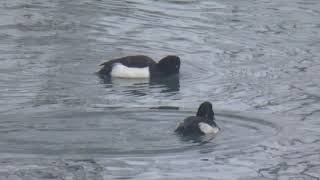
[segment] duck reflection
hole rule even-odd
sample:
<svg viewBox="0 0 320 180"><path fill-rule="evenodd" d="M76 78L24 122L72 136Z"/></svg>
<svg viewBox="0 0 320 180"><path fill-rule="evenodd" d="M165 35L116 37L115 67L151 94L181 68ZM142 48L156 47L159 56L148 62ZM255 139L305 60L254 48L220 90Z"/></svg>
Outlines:
<svg viewBox="0 0 320 180"><path fill-rule="evenodd" d="M165 88L160 92L164 93L177 92L180 90L180 86L179 75L172 75L172 76L161 78L154 78L150 80L150 85L155 86L161 86Z"/></svg>
<svg viewBox="0 0 320 180"><path fill-rule="evenodd" d="M192 135L184 136L180 135L178 136L181 141L195 143L199 145L203 145L211 142L216 136L216 134L208 134L200 136L196 135Z"/></svg>
<svg viewBox="0 0 320 180"><path fill-rule="evenodd" d="M98 74L98 75L101 80L100 82L105 85L106 88L111 88L117 91L120 91L125 93L128 94L136 96L143 96L147 95L150 90L155 89L160 89L160 93L167 93L167 95L172 95L172 93L179 92L180 88L180 84L179 75L174 75L166 77L160 78L149 78L151 79L143 78L132 79L120 78L114 78L109 76Z"/></svg>

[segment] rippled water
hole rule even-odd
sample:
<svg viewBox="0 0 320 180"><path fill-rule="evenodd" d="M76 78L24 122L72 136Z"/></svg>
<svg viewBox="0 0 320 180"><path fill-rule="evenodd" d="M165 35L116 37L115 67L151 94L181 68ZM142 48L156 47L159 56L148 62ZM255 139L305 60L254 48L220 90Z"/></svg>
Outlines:
<svg viewBox="0 0 320 180"><path fill-rule="evenodd" d="M197 179L320 179L320 87L320 2L316 0L260 0L227 1L215 0L138 0L116 1L98 0L58 1L42 0L5 0L0 2L0 172L0 179ZM106 60L133 54L145 54L157 60L169 54L180 55L182 62L180 76L156 82L144 80L124 80L114 79L110 82L103 81L94 73L99 69L98 65ZM217 122L223 130L215 137L205 137L198 139L186 139L175 135L173 131L178 121L194 113L200 102L210 100L217 112Z"/></svg>
<svg viewBox="0 0 320 180"><path fill-rule="evenodd" d="M24 115L23 118L14 118L6 117L7 120L1 124L6 128L2 128L0 137L2 144L0 148L0 152L11 152L20 153L68 156L73 155L84 154L104 156L107 155L141 155L171 153L181 152L197 149L203 145L212 151L224 149L232 150L247 146L250 144L256 143L277 133L279 128L267 121L261 119L244 117L238 115L226 114L219 115L219 125L223 130L221 134L216 138L213 136L205 136L197 138L188 138L175 135L173 131L178 119L182 120L184 116L192 114L189 112L181 111L140 110L136 109L129 111L121 111L115 110L111 113L97 112L79 112L47 113L28 116ZM216 139L211 143L212 138Z"/></svg>

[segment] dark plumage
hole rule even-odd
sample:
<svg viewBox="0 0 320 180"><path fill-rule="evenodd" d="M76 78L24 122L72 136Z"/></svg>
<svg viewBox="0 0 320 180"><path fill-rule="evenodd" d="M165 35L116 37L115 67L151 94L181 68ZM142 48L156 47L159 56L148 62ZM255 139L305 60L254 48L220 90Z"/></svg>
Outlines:
<svg viewBox="0 0 320 180"><path fill-rule="evenodd" d="M112 68L113 68L115 64L120 63L125 66L129 68L142 68L149 67L150 77L159 77L166 76L179 73L180 65L180 58L177 56L167 56L162 59L157 63L152 59L147 56L141 55L137 55L135 56L128 56L116 59L110 60L106 62L101 64L100 66L104 66L98 72L100 75L111 76Z"/></svg>
<svg viewBox="0 0 320 180"><path fill-rule="evenodd" d="M214 113L212 109L212 104L209 102L203 102L198 109L197 115L188 117L181 123L178 124L178 126L175 131L176 132L183 135L190 135L197 134L201 135L206 134L211 134L216 133L219 131L219 127L217 125L214 120L215 120Z"/></svg>

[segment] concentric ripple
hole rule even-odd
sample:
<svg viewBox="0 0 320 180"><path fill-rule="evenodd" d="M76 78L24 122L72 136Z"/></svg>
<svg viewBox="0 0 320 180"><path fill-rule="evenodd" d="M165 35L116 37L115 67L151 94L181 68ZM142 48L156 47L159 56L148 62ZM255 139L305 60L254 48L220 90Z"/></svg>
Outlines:
<svg viewBox="0 0 320 180"><path fill-rule="evenodd" d="M159 109L114 110L103 112L70 112L42 113L17 117L8 117L6 121L1 122L0 140L1 144L0 148L0 152L5 153L39 154L46 155L81 155L79 154L93 155L97 154L102 155L128 155L172 153L176 153L198 149L206 145L206 151L228 150L237 149L251 145L270 137L277 133L278 129L276 125L263 119L248 117L244 115L238 115L230 113L218 113L216 118L218 123L222 130L216 137L203 136L197 139L181 137L173 132L178 122L195 113L190 111Z"/></svg>

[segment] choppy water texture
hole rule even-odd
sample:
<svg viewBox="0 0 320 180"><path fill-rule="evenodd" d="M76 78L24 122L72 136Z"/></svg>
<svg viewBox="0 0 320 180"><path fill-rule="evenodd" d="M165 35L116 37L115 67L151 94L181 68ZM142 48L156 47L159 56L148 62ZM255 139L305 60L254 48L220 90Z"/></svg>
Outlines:
<svg viewBox="0 0 320 180"><path fill-rule="evenodd" d="M316 0L260 0L227 1L217 0L131 0L123 1L89 0L68 1L58 0L2 0L0 6L0 179L18 180L23 179L88 179L92 180L113 179L274 179L320 179L320 9L320 2ZM145 54L157 60L168 54L180 55L182 62L180 77L156 82L141 80L125 80L113 79L108 83L95 75L99 64L109 59L133 54ZM222 130L217 136L194 139L183 138L172 133L176 124L187 116L194 114L199 104L206 100L212 101L217 112L217 122Z"/></svg>

